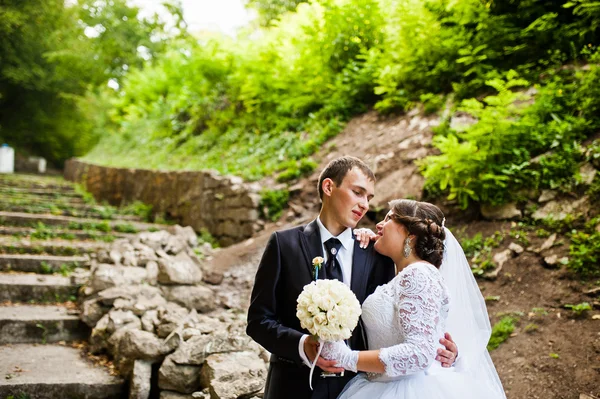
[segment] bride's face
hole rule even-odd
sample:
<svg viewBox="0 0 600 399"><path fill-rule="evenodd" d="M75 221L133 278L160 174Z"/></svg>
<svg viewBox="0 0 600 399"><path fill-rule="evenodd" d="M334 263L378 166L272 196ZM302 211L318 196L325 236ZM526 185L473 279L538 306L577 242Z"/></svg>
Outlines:
<svg viewBox="0 0 600 399"><path fill-rule="evenodd" d="M380 237L376 242L374 247L376 251L384 255L392 258L403 249L403 243L407 236L406 228L392 219L392 211L390 210L383 221L379 222L377 225L377 233Z"/></svg>

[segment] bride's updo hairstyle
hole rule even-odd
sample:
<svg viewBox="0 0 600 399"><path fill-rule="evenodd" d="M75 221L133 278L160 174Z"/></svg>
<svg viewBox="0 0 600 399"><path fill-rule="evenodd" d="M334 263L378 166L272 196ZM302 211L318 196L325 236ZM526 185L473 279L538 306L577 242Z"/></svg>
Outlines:
<svg viewBox="0 0 600 399"><path fill-rule="evenodd" d="M442 262L444 247L445 231L443 226L444 214L438 207L430 203L404 199L396 200L390 202L392 213L391 219L404 226L408 231L410 235L414 235L416 239L414 247L419 258L434 265L439 268Z"/></svg>

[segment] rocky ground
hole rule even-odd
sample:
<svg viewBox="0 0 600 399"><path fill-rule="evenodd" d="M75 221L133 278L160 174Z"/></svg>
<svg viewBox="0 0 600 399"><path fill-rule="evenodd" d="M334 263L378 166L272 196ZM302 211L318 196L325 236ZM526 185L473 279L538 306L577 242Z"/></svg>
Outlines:
<svg viewBox="0 0 600 399"><path fill-rule="evenodd" d="M249 397L262 390L266 373L266 353L245 335L245 314L216 288L225 276L205 268L213 252L210 244L199 245L195 232L189 227L149 224L113 209L102 214L102 218L84 218L63 215L93 215L97 207L61 179L30 176L3 176L0 180L1 201L0 274L0 372L0 398L150 398L226 398ZM57 209L55 202L63 206L60 216L49 214L48 209Z"/></svg>

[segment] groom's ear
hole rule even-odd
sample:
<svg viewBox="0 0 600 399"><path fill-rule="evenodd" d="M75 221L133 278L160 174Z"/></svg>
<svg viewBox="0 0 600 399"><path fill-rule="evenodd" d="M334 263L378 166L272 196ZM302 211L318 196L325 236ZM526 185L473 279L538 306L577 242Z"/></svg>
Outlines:
<svg viewBox="0 0 600 399"><path fill-rule="evenodd" d="M331 178L327 178L323 180L322 184L322 188L324 195L330 196L334 187L335 187L335 184Z"/></svg>

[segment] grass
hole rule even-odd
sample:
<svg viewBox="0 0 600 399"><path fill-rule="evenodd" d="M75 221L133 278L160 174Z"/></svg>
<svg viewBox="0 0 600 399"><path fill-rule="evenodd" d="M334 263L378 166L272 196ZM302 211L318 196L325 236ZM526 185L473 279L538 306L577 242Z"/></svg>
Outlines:
<svg viewBox="0 0 600 399"><path fill-rule="evenodd" d="M139 230L132 225L130 224L117 224L113 226L113 230L117 232L124 233L137 233L138 231Z"/></svg>

